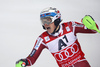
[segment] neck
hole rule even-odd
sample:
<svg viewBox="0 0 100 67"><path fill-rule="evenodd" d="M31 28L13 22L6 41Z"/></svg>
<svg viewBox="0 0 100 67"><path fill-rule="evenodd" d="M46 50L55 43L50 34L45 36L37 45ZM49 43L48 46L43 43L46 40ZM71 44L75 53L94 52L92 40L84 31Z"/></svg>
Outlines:
<svg viewBox="0 0 100 67"><path fill-rule="evenodd" d="M58 32L60 28L59 24L55 29L53 33L50 34L55 34L55 32Z"/></svg>
<svg viewBox="0 0 100 67"><path fill-rule="evenodd" d="M55 31L58 32L60 28L59 24Z"/></svg>

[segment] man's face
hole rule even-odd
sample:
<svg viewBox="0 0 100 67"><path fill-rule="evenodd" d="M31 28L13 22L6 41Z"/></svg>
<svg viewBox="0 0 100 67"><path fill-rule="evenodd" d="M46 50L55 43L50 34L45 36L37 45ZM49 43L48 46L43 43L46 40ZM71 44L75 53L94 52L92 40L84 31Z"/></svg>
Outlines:
<svg viewBox="0 0 100 67"><path fill-rule="evenodd" d="M52 23L52 18L50 17L43 17L45 18L41 18L41 21L43 25L48 32L49 33L53 33L53 31L54 31L56 27L54 23L53 21Z"/></svg>
<svg viewBox="0 0 100 67"><path fill-rule="evenodd" d="M55 22L52 23L48 25L49 24L44 24L45 29L49 32L47 33L53 33L53 31L54 31L56 27L54 23Z"/></svg>

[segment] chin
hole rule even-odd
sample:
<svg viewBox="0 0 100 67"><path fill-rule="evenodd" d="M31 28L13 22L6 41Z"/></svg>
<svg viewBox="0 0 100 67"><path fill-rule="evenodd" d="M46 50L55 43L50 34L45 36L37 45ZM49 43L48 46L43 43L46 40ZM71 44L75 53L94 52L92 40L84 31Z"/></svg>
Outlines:
<svg viewBox="0 0 100 67"><path fill-rule="evenodd" d="M47 32L51 34L53 32Z"/></svg>
<svg viewBox="0 0 100 67"><path fill-rule="evenodd" d="M47 32L51 34L53 32L49 31Z"/></svg>

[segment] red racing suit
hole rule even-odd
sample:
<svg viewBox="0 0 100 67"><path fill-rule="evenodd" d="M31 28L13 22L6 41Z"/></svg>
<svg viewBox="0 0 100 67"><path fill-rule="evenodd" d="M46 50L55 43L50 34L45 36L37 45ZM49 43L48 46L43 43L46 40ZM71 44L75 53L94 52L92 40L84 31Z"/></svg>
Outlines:
<svg viewBox="0 0 100 67"><path fill-rule="evenodd" d="M33 65L43 49L46 48L49 50L57 62L59 67L67 67L74 64L79 61L84 59L84 54L81 49L81 47L79 43L77 38L76 33L96 33L96 31L88 29L81 23L70 21L71 22L67 22L60 24L60 28L58 32L54 34L51 34L46 31L41 34L37 39L32 51L26 59L28 60L29 64L29 66Z"/></svg>

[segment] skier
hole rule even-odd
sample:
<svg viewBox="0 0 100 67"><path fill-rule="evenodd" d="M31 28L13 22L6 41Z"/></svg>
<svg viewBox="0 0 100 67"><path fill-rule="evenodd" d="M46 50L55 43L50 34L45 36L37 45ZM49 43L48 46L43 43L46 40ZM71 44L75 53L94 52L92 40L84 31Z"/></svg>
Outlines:
<svg viewBox="0 0 100 67"><path fill-rule="evenodd" d="M29 66L33 65L39 56L41 52L44 48L47 48L51 53L57 62L58 66L61 67L90 67L90 65L84 56L85 56L85 55L81 49L81 47L78 41L77 36L76 34L79 33L98 33L94 30L89 29L82 23L80 23L73 21L61 23L62 19L61 21L61 16L60 11L55 8L50 7L45 9L40 13L40 19L43 27L46 31L41 34L37 39L34 46L32 51L29 55L29 56L24 59L21 59L16 62L16 67L22 67ZM88 15L89 19L87 17L86 20L88 21L84 21L90 23L94 22L93 18L92 17ZM86 16L85 16L82 21L83 23L83 21ZM98 28L98 26L96 23L96 27Z"/></svg>

